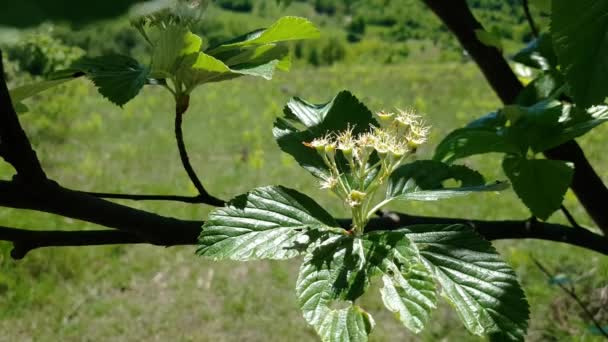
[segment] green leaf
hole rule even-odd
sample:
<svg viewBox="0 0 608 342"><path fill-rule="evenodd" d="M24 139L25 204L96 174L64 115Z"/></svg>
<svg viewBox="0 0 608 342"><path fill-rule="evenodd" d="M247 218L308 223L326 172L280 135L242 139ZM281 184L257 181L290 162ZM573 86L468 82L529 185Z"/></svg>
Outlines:
<svg viewBox="0 0 608 342"><path fill-rule="evenodd" d="M298 98L292 98L284 109L285 117L276 119L273 130L273 134L281 150L289 154L304 168L319 178L324 178L329 172L327 167L315 149L307 147L303 143L325 135L332 132L340 132L352 127L354 135L366 132L371 125L377 125L370 110L348 91L342 91L333 99L327 103L315 105Z"/></svg>
<svg viewBox="0 0 608 342"><path fill-rule="evenodd" d="M82 58L75 62L72 68L84 72L94 83L98 87L98 91L112 102L120 106L122 106L138 94L141 89L146 82L149 72L148 68L140 64L131 57L119 55L108 55L104 56L90 58L88 57Z"/></svg>
<svg viewBox="0 0 608 342"><path fill-rule="evenodd" d="M478 173L464 166L458 165L448 165L438 161L428 160L424 160L402 165L390 175L386 194L386 198L390 200L414 200L429 201L466 195L474 192L485 191L496 191L505 189L509 184L502 182L498 182L486 185L484 183L483 177ZM441 183L449 179L453 179L461 182L462 186L455 188L445 188Z"/></svg>
<svg viewBox="0 0 608 342"><path fill-rule="evenodd" d="M360 341L367 341L367 336L373 328L374 324L373 318L360 307L349 302L337 299L347 297L351 287L356 278L359 263L353 252L355 238L343 236L333 236L308 254L301 266L296 286L296 294L305 319L309 324L313 326L323 341L339 342ZM351 295L348 300L354 300L355 295Z"/></svg>
<svg viewBox="0 0 608 342"><path fill-rule="evenodd" d="M202 39L198 36L189 31L186 27L175 25L171 25L164 28L155 28L151 34L154 45L152 56L151 69L150 73L151 77L160 79L169 78L176 74L179 69L188 69L195 61L202 44Z"/></svg>
<svg viewBox="0 0 608 342"><path fill-rule="evenodd" d="M220 81L237 77L242 75L235 75L232 70L221 61L207 54L200 52L200 53L188 56L187 59L193 62L184 64L176 73L177 78L183 82L188 90L190 91L198 85L211 82Z"/></svg>
<svg viewBox="0 0 608 342"><path fill-rule="evenodd" d="M311 22L304 18L289 16L281 18L266 29L259 29L233 39L208 50L207 53L211 55L217 55L223 52L237 48L239 49L252 46L270 44L286 41L306 39L314 39L319 38L320 34L318 29Z"/></svg>
<svg viewBox="0 0 608 342"><path fill-rule="evenodd" d="M380 266L382 273L383 286L380 290L383 302L389 311L394 312L399 320L409 329L415 333L421 332L430 318L432 310L436 308L436 287L432 276L420 261L420 255L415 245L400 232L376 231L364 235L365 240L372 242L367 245L368 254L375 255L370 263L374 263L374 259L381 259ZM379 254L377 250L383 250Z"/></svg>
<svg viewBox="0 0 608 342"><path fill-rule="evenodd" d="M290 65L289 54L289 48L279 43L289 40L312 38L318 30L307 20L295 17L285 17L280 19L269 28L255 31L203 52L199 52L201 45L201 38L195 35L183 27L175 26L159 29L153 40L155 45L152 66L152 76L158 78L169 78L176 77L179 82L183 82L187 92L191 92L196 86L206 83L223 81L246 75L255 76L272 79L275 69L288 70Z"/></svg>
<svg viewBox="0 0 608 342"><path fill-rule="evenodd" d="M511 110L520 109L516 120L511 120L511 126L507 128L509 136L517 141L521 151L526 151L530 148L536 153L541 152L553 146L548 146L547 143L553 137L559 135L561 128L560 121L565 111L569 110L569 107L565 107L561 102L552 100L544 100L528 107L517 106L515 105L511 106Z"/></svg>
<svg viewBox="0 0 608 342"><path fill-rule="evenodd" d="M16 113L21 114L25 113L29 111L29 109L26 105L21 102L14 102L13 105L14 108Z"/></svg>
<svg viewBox="0 0 608 342"><path fill-rule="evenodd" d="M255 189L248 193L235 198L225 207L217 209L211 212L199 238L197 254L214 259L250 260L259 259L286 259L296 256L318 237L321 231L341 230L337 224L330 215L310 198L294 190L278 186L270 186Z"/></svg>
<svg viewBox="0 0 608 342"><path fill-rule="evenodd" d="M502 260L490 243L482 238L468 226L462 225L416 225L399 230L418 246L423 262L431 272L441 287L443 296L449 301L456 310L467 329L477 335L488 334L493 339L523 341L526 332L529 316L529 308L523 292L511 267Z"/></svg>
<svg viewBox="0 0 608 342"><path fill-rule="evenodd" d="M485 45L490 47L494 47L499 50L503 51L503 46L500 38L497 32L489 32L483 29L475 29L475 35L477 39Z"/></svg>
<svg viewBox="0 0 608 342"><path fill-rule="evenodd" d="M17 103L37 94L44 91L69 81L74 78L70 78L66 79L47 80L25 85L14 88L9 91L11 99L13 103Z"/></svg>
<svg viewBox="0 0 608 342"><path fill-rule="evenodd" d="M474 155L494 152L518 154L522 152L519 146L508 139L505 127L495 129L491 128L465 127L453 131L444 138L435 149L435 153L432 159L443 161L449 163L459 159Z"/></svg>
<svg viewBox="0 0 608 342"><path fill-rule="evenodd" d="M525 87L518 95L515 103L521 106L531 106L549 97L556 98L563 89L563 85L565 84L565 80L562 74L554 70L551 70L543 73L527 85Z"/></svg>
<svg viewBox="0 0 608 342"><path fill-rule="evenodd" d="M554 0L552 6L552 15L551 32L556 54L570 87L576 104L583 108L603 103L608 95L608 57L608 6L608 1L602 0L582 0L578 1L564 0Z"/></svg>
<svg viewBox="0 0 608 342"><path fill-rule="evenodd" d="M577 112L565 118L559 118L564 120L561 124L561 130L559 134L548 137L545 141L545 146L549 148L557 146L567 141L583 135L592 129L605 122L608 121L608 106L601 105L599 106L592 106L583 113Z"/></svg>
<svg viewBox="0 0 608 342"><path fill-rule="evenodd" d="M530 3L531 5L535 7L539 10L546 13L551 13L551 4L552 0L531 0Z"/></svg>
<svg viewBox="0 0 608 342"><path fill-rule="evenodd" d="M556 210L560 207L564 196L571 182L573 174L573 168L567 163L562 161L541 159L535 159L531 160L520 157L512 156L506 156L503 162L503 169L513 184L513 188L517 195L536 217L545 220Z"/></svg>
<svg viewBox="0 0 608 342"><path fill-rule="evenodd" d="M528 44L525 48L521 50L512 57L513 60L524 65L542 70L550 70L557 67L557 58L553 49L550 35L545 33Z"/></svg>
<svg viewBox="0 0 608 342"><path fill-rule="evenodd" d="M306 321L315 327L323 341L365 341L374 324L372 318L361 308L353 304L365 291L374 275L384 274L385 286L381 291L386 307L398 315L399 319L409 328L416 332L420 331L429 318L431 310L435 307L435 287L430 275L422 263L416 247L403 233L387 231L376 231L359 237L335 235L308 252L301 268L296 287L297 296Z"/></svg>
<svg viewBox="0 0 608 342"><path fill-rule="evenodd" d="M608 106L593 106L585 110L578 109L568 105L560 105L561 112L559 112L559 117L554 117L555 122L550 125L536 127L528 129L527 134L533 137L534 144L531 146L535 152L542 152L562 144L570 140L585 134L595 127L607 121L608 121ZM526 128L513 127L521 132L526 131Z"/></svg>
<svg viewBox="0 0 608 342"><path fill-rule="evenodd" d="M184 82L188 91L203 83L224 81L245 75L256 76L271 80L275 69L288 70L290 65L289 54L289 48L279 43L290 40L306 39L318 37L318 30L306 19L295 17L283 17L267 29L261 29L239 37L203 52L185 57L187 62L176 71L179 80ZM201 47L199 41L197 50Z"/></svg>

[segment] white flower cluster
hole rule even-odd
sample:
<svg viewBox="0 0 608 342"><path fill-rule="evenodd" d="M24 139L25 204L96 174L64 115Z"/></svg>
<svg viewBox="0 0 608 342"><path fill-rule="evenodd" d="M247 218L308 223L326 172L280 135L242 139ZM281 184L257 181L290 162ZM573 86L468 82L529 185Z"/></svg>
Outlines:
<svg viewBox="0 0 608 342"><path fill-rule="evenodd" d="M343 184L340 173L336 164L336 152L341 152L350 165L350 173L362 183L372 169L380 167L378 183L382 183L395 169L405 161L408 156L415 152L418 146L426 141L429 129L417 114L412 111L398 110L398 113L381 111L376 114L381 127L372 126L367 132L357 135L353 135L353 126L340 133L327 134L310 142L303 143L308 147L315 148L331 171L331 175L321 182L321 188L334 190L345 199L349 206L354 207L360 205L366 195L367 188L351 189ZM375 150L380 160L370 166L369 160Z"/></svg>

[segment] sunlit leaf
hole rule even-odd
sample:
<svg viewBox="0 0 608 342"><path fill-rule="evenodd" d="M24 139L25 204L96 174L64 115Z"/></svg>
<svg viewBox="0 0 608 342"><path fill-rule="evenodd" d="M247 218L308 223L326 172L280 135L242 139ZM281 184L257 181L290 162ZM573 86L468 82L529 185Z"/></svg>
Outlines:
<svg viewBox="0 0 608 342"><path fill-rule="evenodd" d="M390 175L386 195L387 198L397 200L411 200L430 201L467 195L474 192L487 191L498 191L507 188L508 184L504 182L498 182L485 185L482 175L464 166L458 165L448 165L438 161L428 160L424 160L402 165ZM442 185L443 182L450 179L460 181L463 186L457 187L447 188Z"/></svg>
<svg viewBox="0 0 608 342"><path fill-rule="evenodd" d="M467 329L477 335L489 335L491 340L501 340L523 341L527 328L529 316L529 308L523 292L511 267L502 260L490 243L475 233L470 227L463 225L416 225L399 230L418 246L422 260L426 264L441 287L443 296L453 305Z"/></svg>
<svg viewBox="0 0 608 342"><path fill-rule="evenodd" d="M308 197L294 190L278 186L270 186L255 189L246 194L236 197L225 207L212 211L203 227L199 240L198 255L214 259L250 260L257 259L285 259L294 257L301 253L320 231L326 231L338 225L327 212Z"/></svg>

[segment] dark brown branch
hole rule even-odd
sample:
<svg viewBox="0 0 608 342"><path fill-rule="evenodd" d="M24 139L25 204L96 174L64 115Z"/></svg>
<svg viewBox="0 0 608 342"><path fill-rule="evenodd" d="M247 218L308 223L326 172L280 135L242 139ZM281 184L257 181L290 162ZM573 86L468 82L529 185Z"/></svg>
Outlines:
<svg viewBox="0 0 608 342"><path fill-rule="evenodd" d="M150 243L137 236L127 232L111 230L83 231L32 230L18 229L0 226L0 240L9 241L13 241L13 248L11 252L11 257L15 259L22 259L30 251L34 249L43 247L80 246L93 246L97 245Z"/></svg>
<svg viewBox="0 0 608 342"><path fill-rule="evenodd" d="M537 38L539 37L539 33L532 16L530 12L529 4L529 0L522 0L523 9L531 31L534 37Z"/></svg>
<svg viewBox="0 0 608 342"><path fill-rule="evenodd" d="M77 191L83 194L86 194L100 198L111 199L121 199L139 201L170 201L197 204L205 203L205 199L201 196L191 196L169 195L153 195L131 194L106 193L98 192L93 192Z"/></svg>
<svg viewBox="0 0 608 342"><path fill-rule="evenodd" d="M485 45L476 38L475 29L483 29L481 25L473 16L465 0L422 0L445 24L455 35L461 44L475 61L493 89L505 105L513 103L523 87L498 49ZM600 200L608 198L608 189L586 158L581 148L575 141L571 140L559 146L544 153L547 158L572 162L575 166L573 180L570 187L590 216L605 235L608 235L608 212L605 208L604 201Z"/></svg>
<svg viewBox="0 0 608 342"><path fill-rule="evenodd" d="M19 122L17 114L14 109L4 76L4 72L2 60L2 51L0 51L0 155L3 159L14 167L20 177L31 183L35 183L46 180L46 176L34 151L28 139Z"/></svg>
<svg viewBox="0 0 608 342"><path fill-rule="evenodd" d="M604 338L608 339L608 333L595 318L593 314L589 311L587 307L583 302L578 296L574 288L575 287L569 288L564 285L560 283L556 283L560 288L575 301L583 311L587 317L588 317L603 336ZM547 277L550 280L555 278L555 275L544 266L536 259L532 257L533 261L536 265Z"/></svg>
<svg viewBox="0 0 608 342"><path fill-rule="evenodd" d="M182 96L184 100L176 99L175 128L175 135L182 164L190 179L204 201L204 203L216 206L222 206L226 203L224 201L213 196L208 193L199 179L190 162L184 141L182 127L183 116L188 107L188 103L189 99L188 96Z"/></svg>
<svg viewBox="0 0 608 342"><path fill-rule="evenodd" d="M191 237L200 233L201 221L192 221L163 216L115 203L76 191L64 188L54 183L50 182L39 185L35 189L16 181L0 181L0 206L22 209L27 209L50 213L85 221L131 233L149 242L162 245L166 243L170 237L172 243L177 244L190 241Z"/></svg>
<svg viewBox="0 0 608 342"><path fill-rule="evenodd" d="M451 224L458 223L470 225L478 232L488 240L515 239L534 239L556 241L592 250L608 256L608 240L601 236L583 229L577 229L562 225L529 220L497 221L469 220L454 218L442 218L390 213L380 218L375 218L370 221L367 229L374 230L392 230L417 224ZM123 244L150 243L163 246L190 245L196 244L202 222L196 222L196 228L178 233L169 229L156 236L153 241L139 235L123 231L104 230L100 231L84 231L28 230L4 227L0 227L0 240L11 241L16 246L12 253L13 257L17 259L22 258L31 250L44 247L104 245L111 244ZM351 219L338 220L346 230L351 226ZM188 226L191 221L182 221Z"/></svg>

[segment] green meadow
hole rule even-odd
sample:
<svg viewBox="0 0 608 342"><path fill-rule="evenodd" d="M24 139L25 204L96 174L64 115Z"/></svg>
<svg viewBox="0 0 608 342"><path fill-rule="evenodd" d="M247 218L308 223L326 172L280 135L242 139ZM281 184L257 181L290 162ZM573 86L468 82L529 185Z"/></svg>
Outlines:
<svg viewBox="0 0 608 342"><path fill-rule="evenodd" d="M237 263L204 261L194 255L195 246L165 248L145 245L74 248L49 248L32 251L24 260L14 261L9 256L11 245L0 242L0 341L315 341L314 332L301 317L294 292L298 261ZM320 68L298 67L269 81L250 78L205 86L195 91L184 123L185 137L193 164L210 192L226 199L258 186L278 183L310 194L335 215L343 218L347 211L334 196L318 188L317 182L288 156L280 152L272 137L272 124L291 95L319 103L326 102L342 89L350 90L373 110L415 107L433 127L430 141L416 154L419 159L430 158L442 136L479 115L496 109L500 103L473 63L416 63L384 66L340 65ZM29 101L30 112L20 117L50 177L68 187L81 190L151 194L196 194L180 164L173 136L172 97L161 88L145 88L143 95L120 109L98 95L90 82L78 79ZM531 325L528 338L532 341L572 339L586 341L597 339L579 308L535 267L529 256L534 256L574 285L591 308L601 304L602 291L607 292L608 264L599 254L557 243L517 240L494 243L518 273L531 305ZM416 214L487 219L524 219L530 214L510 189L499 193L484 193L445 201L398 204L391 209ZM479 340L465 331L454 311L443 301L426 331L417 336L407 331L392 314L384 309L377 290L370 291L362 301L378 322L371 341L452 341ZM0 223L32 229L89 229L94 225L46 214L1 208ZM124 202L133 206L185 219L204 219L211 208L201 205L161 202ZM608 132L608 127L601 127L579 140L587 155L604 180L608 181L608 160L602 140ZM506 179L501 170L499 154L464 160L489 180ZM565 204L582 224L592 224L569 192ZM6 164L0 164L0 178L9 179L14 171ZM550 221L565 222L559 212Z"/></svg>

